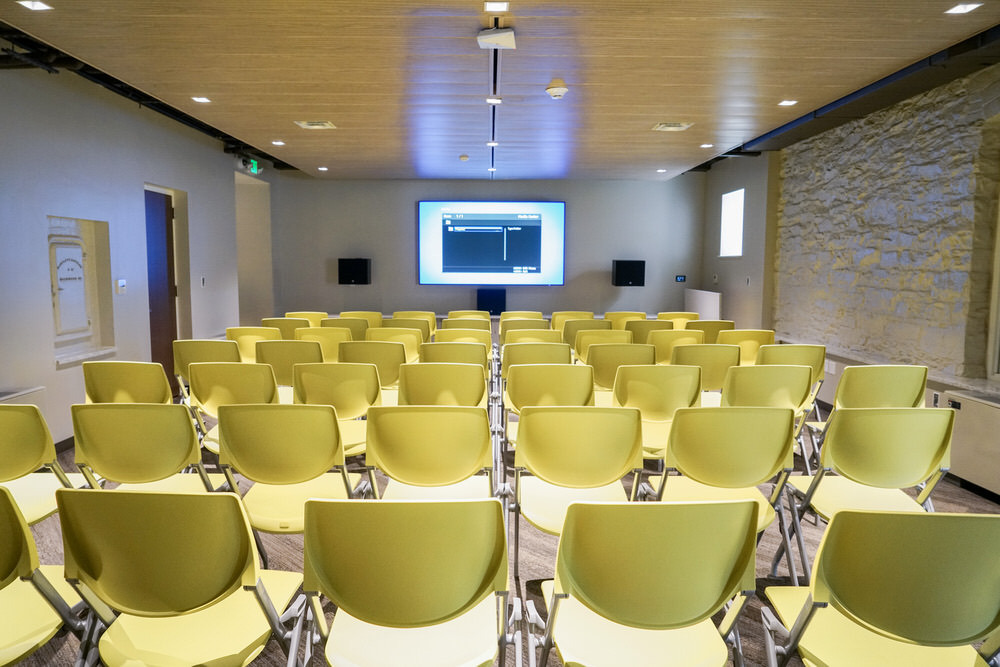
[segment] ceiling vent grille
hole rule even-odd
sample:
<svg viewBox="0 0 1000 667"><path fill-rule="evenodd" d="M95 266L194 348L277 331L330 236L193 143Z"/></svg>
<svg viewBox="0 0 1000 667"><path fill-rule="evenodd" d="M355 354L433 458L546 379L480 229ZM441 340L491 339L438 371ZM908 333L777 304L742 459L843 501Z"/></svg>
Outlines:
<svg viewBox="0 0 1000 667"><path fill-rule="evenodd" d="M674 122L659 122L651 128L653 131L666 132L677 132L689 129L694 123Z"/></svg>
<svg viewBox="0 0 1000 667"><path fill-rule="evenodd" d="M329 130L336 129L336 125L329 121L294 121L296 125L304 129L311 130Z"/></svg>

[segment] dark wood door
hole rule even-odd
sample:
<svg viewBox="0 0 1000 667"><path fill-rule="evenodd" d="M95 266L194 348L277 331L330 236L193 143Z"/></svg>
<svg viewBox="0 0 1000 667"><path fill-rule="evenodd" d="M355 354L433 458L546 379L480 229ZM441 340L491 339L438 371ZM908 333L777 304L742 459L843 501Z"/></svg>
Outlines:
<svg viewBox="0 0 1000 667"><path fill-rule="evenodd" d="M162 364L170 381L174 395L179 394L173 370L172 342L176 337L177 328L176 301L177 294L174 268L173 219L172 198L167 194L146 190L145 196L150 333L151 360Z"/></svg>

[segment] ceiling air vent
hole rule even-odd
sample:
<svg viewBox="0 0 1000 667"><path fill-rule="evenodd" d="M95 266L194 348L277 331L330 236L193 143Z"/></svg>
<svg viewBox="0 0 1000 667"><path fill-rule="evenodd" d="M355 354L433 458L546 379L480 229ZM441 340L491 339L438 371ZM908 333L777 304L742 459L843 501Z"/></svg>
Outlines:
<svg viewBox="0 0 1000 667"><path fill-rule="evenodd" d="M329 121L294 121L296 125L304 129L311 130L329 130L336 129L336 125Z"/></svg>
<svg viewBox="0 0 1000 667"><path fill-rule="evenodd" d="M689 129L694 123L674 122L659 122L651 128L653 131L668 132L677 132Z"/></svg>

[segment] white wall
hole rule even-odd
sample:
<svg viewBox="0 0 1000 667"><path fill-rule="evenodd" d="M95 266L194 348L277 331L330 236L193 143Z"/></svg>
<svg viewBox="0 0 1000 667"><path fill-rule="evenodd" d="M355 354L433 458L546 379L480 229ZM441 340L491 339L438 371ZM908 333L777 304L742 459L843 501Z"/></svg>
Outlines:
<svg viewBox="0 0 1000 667"><path fill-rule="evenodd" d="M192 334L197 337L216 336L237 318L233 159L222 152L219 143L111 93L68 72L52 75L36 70L1 72L0 106L0 274L0 391L39 385L46 386L39 403L57 441L72 435L68 405L84 400L82 377L79 365L57 371L53 351L53 322L47 251L47 216L52 215L107 221L110 227L111 278L127 280L127 292L114 295L116 359L149 359L149 349L144 198L145 183L186 192L190 250Z"/></svg>
<svg viewBox="0 0 1000 667"><path fill-rule="evenodd" d="M675 310L683 305L683 287L696 284L674 282L674 274L686 274L692 282L701 272L702 174L689 174L664 182L597 181L326 181L284 173L272 188L276 311L312 309L334 312L357 309L381 310L420 309L439 311L476 307L476 287L419 286L416 279L416 203L420 200L463 199L550 200L567 202L566 245L566 285L557 287L507 287L507 309L564 310ZM368 286L338 286L335 265L338 257L371 257L373 283ZM612 259L646 260L645 287L613 287L610 276Z"/></svg>

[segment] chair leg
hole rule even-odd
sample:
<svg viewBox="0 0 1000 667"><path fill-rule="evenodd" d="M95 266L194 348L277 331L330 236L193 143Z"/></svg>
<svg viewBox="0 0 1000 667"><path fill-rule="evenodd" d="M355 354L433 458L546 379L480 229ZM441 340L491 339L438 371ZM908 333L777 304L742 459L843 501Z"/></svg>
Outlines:
<svg viewBox="0 0 1000 667"><path fill-rule="evenodd" d="M252 531L259 555L261 561L261 565L264 569L268 569L268 558L260 535L257 529L255 527Z"/></svg>

